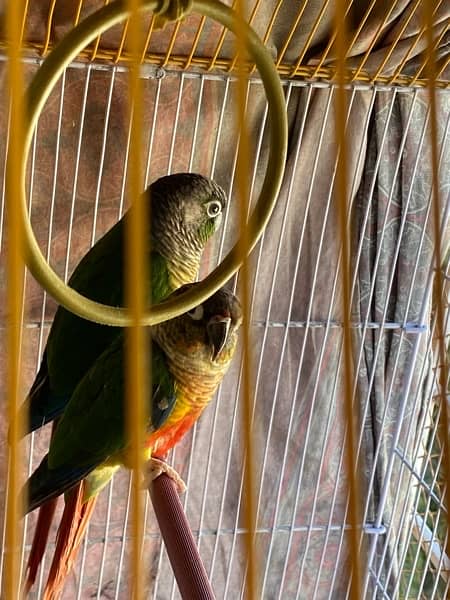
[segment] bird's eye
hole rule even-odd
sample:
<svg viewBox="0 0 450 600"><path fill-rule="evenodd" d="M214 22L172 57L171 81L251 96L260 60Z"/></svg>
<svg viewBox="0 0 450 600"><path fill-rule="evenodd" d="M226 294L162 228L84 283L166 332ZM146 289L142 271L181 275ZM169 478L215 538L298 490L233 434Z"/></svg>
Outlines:
<svg viewBox="0 0 450 600"><path fill-rule="evenodd" d="M218 216L222 211L222 207L221 203L217 200L213 200L206 204L206 208L207 214L209 218L214 218Z"/></svg>
<svg viewBox="0 0 450 600"><path fill-rule="evenodd" d="M200 320L203 318L204 310L202 305L196 307L187 313L193 320Z"/></svg>

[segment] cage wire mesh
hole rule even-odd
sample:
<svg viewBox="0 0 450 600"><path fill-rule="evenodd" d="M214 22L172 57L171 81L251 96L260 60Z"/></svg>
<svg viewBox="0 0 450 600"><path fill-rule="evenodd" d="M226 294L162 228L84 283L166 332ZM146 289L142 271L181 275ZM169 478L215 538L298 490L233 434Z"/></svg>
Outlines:
<svg viewBox="0 0 450 600"><path fill-rule="evenodd" d="M434 23L437 126L432 140L425 37L420 1L349 3L347 115L336 113L334 4L328 1L296 3L270 0L247 3L247 18L272 52L283 83L289 122L289 150L285 176L275 213L251 257L252 435L256 451L255 480L259 598L347 598L350 592L348 476L345 453L348 430L343 403L343 310L340 243L335 192L337 171L335 121L343 118L348 136L349 210L351 229L351 324L354 362L353 401L358 420L356 443L357 470L361 478L361 519L359 537L364 598L446 598L449 590L448 515L442 420L442 382L437 305L444 307L445 348L449 347L449 290L448 219L450 208L450 103L448 71L449 8L444 2L435 2ZM104 34L64 71L40 116L28 161L27 190L32 225L46 258L65 281L88 248L120 217L128 205L126 176L129 146L127 25ZM229 201L222 231L209 245L203 259L200 278L217 265L236 240L237 221L235 177L239 136L235 119L237 86L231 36L214 23L194 15L159 32L149 17L142 67L145 130L144 177L146 184L167 173L195 170L213 178L226 189ZM246 593L242 506L243 482L242 424L237 400L242 383L241 362L237 359L202 418L171 454L170 461L189 485L182 500L217 598L243 597ZM101 495L74 570L67 579L63 598L124 598L130 596L130 474L121 471ZM71 28L103 3L94 1L37 3L30 0L24 14L24 67L27 82L36 73L42 59ZM56 304L27 274L23 315L24 333L22 367L24 396L38 368ZM267 164L267 103L256 71L247 82L246 115L250 133L251 197L256 199ZM150 504L146 501L143 558L148 574L148 598L180 597ZM442 289L435 289L435 244L431 158L433 140L438 150L438 191L441 202ZM32 472L49 446L48 426L29 437L27 474ZM52 529L49 548L30 598L41 598L56 534ZM21 555L22 573L30 550L36 515L26 517ZM7 109L0 114L2 171L11 135ZM5 185L3 176L1 226L2 258L9 239L4 224ZM8 107L5 62L2 66L2 106ZM8 474L4 464L1 479L3 507ZM2 259L2 291L7 283ZM2 431L6 440L7 422L2 417Z"/></svg>

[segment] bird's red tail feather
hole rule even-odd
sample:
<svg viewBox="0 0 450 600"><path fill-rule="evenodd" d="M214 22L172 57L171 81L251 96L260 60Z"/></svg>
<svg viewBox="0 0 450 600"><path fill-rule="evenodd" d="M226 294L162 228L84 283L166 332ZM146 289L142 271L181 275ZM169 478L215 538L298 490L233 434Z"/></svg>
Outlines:
<svg viewBox="0 0 450 600"><path fill-rule="evenodd" d="M59 596L63 588L65 580L75 561L88 524L96 503L96 497L83 502L84 492L84 482L82 481L69 491L66 495L64 510L58 531L55 551L48 578L43 598L45 600L56 600Z"/></svg>
<svg viewBox="0 0 450 600"><path fill-rule="evenodd" d="M38 569L41 563L44 554L51 525L57 504L58 498L54 498L46 502L40 507L31 549L27 566L28 571L25 583L25 593L29 592L35 581Z"/></svg>
<svg viewBox="0 0 450 600"><path fill-rule="evenodd" d="M51 524L53 519L58 500L58 498L47 500L39 509L39 513L27 566L28 572L24 587L26 595L29 592L35 581L38 569L42 561L43 556L45 552ZM59 421L58 418L53 421L52 425L51 438L54 434Z"/></svg>

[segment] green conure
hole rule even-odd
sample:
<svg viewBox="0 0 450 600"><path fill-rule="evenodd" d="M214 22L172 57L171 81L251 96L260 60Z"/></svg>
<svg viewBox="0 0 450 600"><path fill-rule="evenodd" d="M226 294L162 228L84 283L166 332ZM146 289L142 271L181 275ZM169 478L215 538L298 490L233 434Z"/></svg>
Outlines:
<svg viewBox="0 0 450 600"><path fill-rule="evenodd" d="M151 328L152 348L151 356L152 382L148 406L149 421L147 425L146 445L143 449L144 460L149 460L153 454L163 456L190 429L214 395L216 389L226 372L236 349L237 333L242 321L241 305L231 291L223 288L195 309ZM85 502L97 493L110 478L110 471L123 465L128 466L125 421L125 408L124 337L121 333L102 354L77 386L55 430L48 453L29 480L27 513L49 499L61 494L80 480L85 479ZM102 469L106 477L102 480Z"/></svg>
<svg viewBox="0 0 450 600"><path fill-rule="evenodd" d="M77 386L52 437L48 454L27 482L24 492L24 503L28 513L41 505L39 517L29 561L25 590L29 590L33 584L46 543L49 520L54 509L48 510L57 496L68 490L64 510L58 531L56 546L43 598L49 600L58 599L66 577L74 562L95 505L98 492L108 483L115 471L123 465L128 466L128 442L125 429L125 414L124 335L120 334L95 362ZM194 424L210 401L229 366L236 348L237 332L242 320L241 308L238 299L229 291L222 289L194 310L150 329L152 340L151 362L152 383L148 400L149 419L146 425L146 441L142 451L148 466L148 479L155 479L163 470L176 481L180 488L184 485L174 470L154 456L164 456Z"/></svg>
<svg viewBox="0 0 450 600"><path fill-rule="evenodd" d="M160 178L146 190L145 195L151 204L150 255L152 303L158 303L183 284L195 281L206 242L219 226L226 201L225 192L214 182L198 174L182 173ZM23 420L29 423L28 433L33 431L62 414L76 386L96 360L120 332L120 328L101 325L85 320L60 307L56 313L49 335L41 366L22 409L29 416ZM95 244L80 262L69 281L69 285L82 294L98 302L115 306L123 306L125 289L124 272L124 243L127 214Z"/></svg>

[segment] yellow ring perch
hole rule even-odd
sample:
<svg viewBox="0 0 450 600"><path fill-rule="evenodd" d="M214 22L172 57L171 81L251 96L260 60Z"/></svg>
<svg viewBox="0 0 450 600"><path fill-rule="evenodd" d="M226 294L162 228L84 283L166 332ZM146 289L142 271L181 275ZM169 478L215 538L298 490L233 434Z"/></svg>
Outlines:
<svg viewBox="0 0 450 600"><path fill-rule="evenodd" d="M20 206L25 244L25 260L35 278L61 305L84 318L101 323L118 326L129 326L132 321L128 310L101 304L88 299L66 285L50 267L41 252L31 227L26 204L25 174L28 155L37 121L45 103L62 72L92 40L109 28L127 18L129 12L123 2L115 2L102 8L85 19L79 25L69 32L43 63L30 85L27 98L28 104L27 120L25 124L25 140L21 165L21 189ZM287 147L287 121L284 96L276 69L270 55L254 31L232 10L216 0L194 0L191 10L218 21L235 33L238 20L240 30L245 32L248 51L255 62L262 79L268 102L268 116L270 135L270 146L267 169L260 196L248 223L249 252L253 249L268 222L276 202L284 171ZM155 306L143 317L142 324L151 325L174 317L190 309L203 301L226 283L243 263L238 251L239 241L217 268L198 286L175 299L169 300ZM143 0L142 10L158 10L159 1L154 0Z"/></svg>

